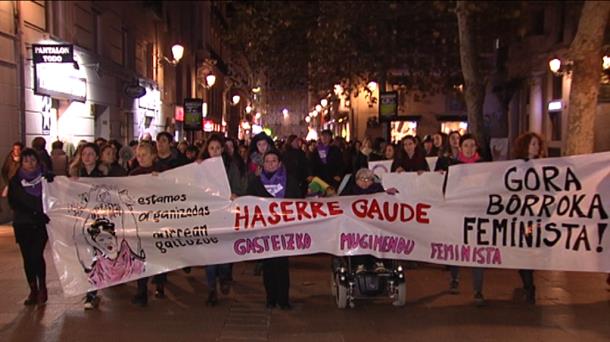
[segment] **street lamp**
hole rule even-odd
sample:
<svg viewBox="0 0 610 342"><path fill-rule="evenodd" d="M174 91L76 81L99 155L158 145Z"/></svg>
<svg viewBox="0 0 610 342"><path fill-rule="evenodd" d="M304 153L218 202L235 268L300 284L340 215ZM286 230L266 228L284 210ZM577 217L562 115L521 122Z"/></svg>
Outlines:
<svg viewBox="0 0 610 342"><path fill-rule="evenodd" d="M205 83L202 85L206 88L210 88L214 85L216 80L216 76L214 74L210 74L205 77Z"/></svg>
<svg viewBox="0 0 610 342"><path fill-rule="evenodd" d="M238 95L234 95L232 98L232 105L237 105L240 101L240 96Z"/></svg>
<svg viewBox="0 0 610 342"><path fill-rule="evenodd" d="M326 99L322 99L320 102L320 103L322 107L326 107L328 104L328 100Z"/></svg>
<svg viewBox="0 0 610 342"><path fill-rule="evenodd" d="M367 88L372 92L376 91L378 86L377 82L371 81L367 84Z"/></svg>
<svg viewBox="0 0 610 342"><path fill-rule="evenodd" d="M176 62L177 63L182 59L184 51L184 47L183 46L179 44L176 44L171 47L173 58Z"/></svg>
<svg viewBox="0 0 610 342"><path fill-rule="evenodd" d="M315 106L315 111L317 112L321 112L322 110L322 106L318 104L318 105Z"/></svg>
<svg viewBox="0 0 610 342"><path fill-rule="evenodd" d="M549 64L549 68L553 73L557 74L559 71L561 67L561 60L557 58L554 58L550 60L548 64Z"/></svg>
<svg viewBox="0 0 610 342"><path fill-rule="evenodd" d="M282 111L282 113L285 118L288 117L289 113L288 109L284 108Z"/></svg>
<svg viewBox="0 0 610 342"><path fill-rule="evenodd" d="M245 109L246 113L249 114L251 113L253 109L252 106L248 105L247 105Z"/></svg>
<svg viewBox="0 0 610 342"><path fill-rule="evenodd" d="M182 58L184 53L184 48L183 46L179 44L174 44L171 49L172 53L172 59L168 59L170 58L164 56L160 57L159 58L159 59L164 61L173 66L176 66Z"/></svg>

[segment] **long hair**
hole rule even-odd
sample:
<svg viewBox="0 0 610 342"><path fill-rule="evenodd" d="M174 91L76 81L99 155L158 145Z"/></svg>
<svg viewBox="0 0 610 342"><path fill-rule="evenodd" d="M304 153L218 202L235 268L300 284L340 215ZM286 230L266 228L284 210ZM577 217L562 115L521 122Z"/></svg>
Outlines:
<svg viewBox="0 0 610 342"><path fill-rule="evenodd" d="M96 154L98 158L98 163L99 161L100 153L100 149L98 145L94 143L87 143L81 146L80 145L74 159L69 168L69 175L77 177L83 165L82 164L81 156L85 148L89 148L93 149Z"/></svg>
<svg viewBox="0 0 610 342"><path fill-rule="evenodd" d="M407 135L402 139L397 147L397 150L395 150L395 159L399 161L403 161L409 159L405 150L404 149L404 145L405 141L410 140L412 141L415 146L414 153L413 157L410 159L415 159L421 157L422 152L421 151L417 144L417 142L416 138L412 135Z"/></svg>
<svg viewBox="0 0 610 342"><path fill-rule="evenodd" d="M543 158L547 156L547 147L544 138L540 135L534 132L525 132L517 137L514 142L512 152L513 159L522 159L529 158L529 146L532 139L534 138L538 139L539 145L539 153L538 158Z"/></svg>

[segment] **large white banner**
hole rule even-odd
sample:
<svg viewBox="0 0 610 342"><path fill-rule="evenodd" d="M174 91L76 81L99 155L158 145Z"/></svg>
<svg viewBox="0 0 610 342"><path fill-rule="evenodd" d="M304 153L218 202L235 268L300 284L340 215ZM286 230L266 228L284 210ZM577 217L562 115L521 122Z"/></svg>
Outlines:
<svg viewBox="0 0 610 342"><path fill-rule="evenodd" d="M384 186L398 189L397 195L382 194L315 199L271 199L246 196L232 201L222 161L214 159L153 175L118 178L80 179L76 181L61 176L43 187L45 208L51 219L48 229L55 262L65 294L73 295L188 266L233 262L278 256L323 253L339 255L370 254L385 258L404 259L464 266L610 272L610 243L605 233L608 221L610 153L530 161L515 161L453 166L447 179L439 172L384 174ZM446 192L443 196L443 185L446 180Z"/></svg>

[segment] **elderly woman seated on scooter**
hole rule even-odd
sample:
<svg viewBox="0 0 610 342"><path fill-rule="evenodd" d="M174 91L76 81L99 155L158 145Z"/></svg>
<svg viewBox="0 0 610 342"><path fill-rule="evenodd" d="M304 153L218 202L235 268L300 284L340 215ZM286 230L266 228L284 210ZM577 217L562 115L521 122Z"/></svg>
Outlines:
<svg viewBox="0 0 610 342"><path fill-rule="evenodd" d="M394 188L392 188L385 190L381 184L375 181L375 176L372 170L364 168L361 168L356 172L354 181L349 185L346 188L341 194L341 196L374 194L375 193L386 192L393 195L398 191ZM371 255L360 255L352 257L352 265L358 265L357 268L356 273L361 273L369 270L373 270L376 272L384 272L387 270L382 259L379 259Z"/></svg>

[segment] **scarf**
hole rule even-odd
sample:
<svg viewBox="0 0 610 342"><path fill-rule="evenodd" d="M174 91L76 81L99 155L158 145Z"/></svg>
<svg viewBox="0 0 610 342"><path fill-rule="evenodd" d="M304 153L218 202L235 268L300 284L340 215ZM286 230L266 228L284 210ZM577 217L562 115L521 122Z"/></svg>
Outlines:
<svg viewBox="0 0 610 342"><path fill-rule="evenodd" d="M458 154L457 158L460 162L468 164L469 163L474 163L481 159L480 158L479 154L475 152L475 154L469 158L467 157L460 151Z"/></svg>
<svg viewBox="0 0 610 342"><path fill-rule="evenodd" d="M330 149L330 145L324 145L322 142L318 143L317 148L318 154L323 164L326 164L327 162L328 153Z"/></svg>
<svg viewBox="0 0 610 342"><path fill-rule="evenodd" d="M260 175L260 179L267 192L276 198L284 198L285 194L286 184L287 180L286 171L284 167L281 165L279 169L272 173L268 173L263 170Z"/></svg>
<svg viewBox="0 0 610 342"><path fill-rule="evenodd" d="M17 174L18 180L21 185L24 189L26 193L36 197L42 197L42 171L40 167L37 167L34 171L27 172L20 168Z"/></svg>

